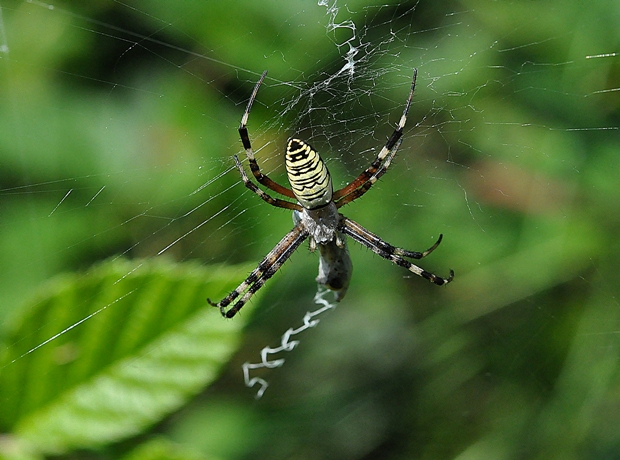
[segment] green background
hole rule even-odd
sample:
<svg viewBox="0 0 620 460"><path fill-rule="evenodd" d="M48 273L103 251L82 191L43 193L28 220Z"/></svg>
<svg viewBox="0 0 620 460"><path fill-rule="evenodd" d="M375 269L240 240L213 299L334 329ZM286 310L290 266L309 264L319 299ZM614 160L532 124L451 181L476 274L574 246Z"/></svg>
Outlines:
<svg viewBox="0 0 620 460"><path fill-rule="evenodd" d="M366 458L557 459L620 458L619 302L618 293L620 190L617 179L620 163L619 115L620 57L607 54L619 51L620 5L599 1L347 3L339 5L335 31L328 30L329 11L313 2L239 1L117 2L112 1L48 3L2 1L3 43L9 49L0 56L0 313L6 356L24 339L12 331L27 316L33 293L71 272L78 280L96 264L113 256L133 260L165 257L165 264L190 264L189 273L209 273L212 265L256 264L292 226L289 212L269 207L240 184L231 157L242 150L236 129L253 86L263 69L269 71L248 125L259 163L283 184L282 151L288 136L301 135L321 151L339 188L368 166L400 117L414 66L419 69L418 84L401 148L390 170L364 198L341 211L396 246L426 250L442 232L443 244L419 265L442 276L455 269L455 281L445 288L431 285L350 242L354 273L347 297L312 330L304 333L283 367L259 374L271 384L261 400L242 384L241 363L258 361L263 346L277 346L284 330L301 325L304 312L315 308L317 257L302 247L241 314L247 323L235 354L220 367L218 380L171 414L151 419L137 434L63 453L84 458ZM347 19L357 26L356 72L340 74L348 48ZM51 336L61 331L42 309L30 319ZM248 266L228 279L226 290L240 282ZM10 374L21 361L5 360L0 373ZM0 430L12 435L16 425L6 420ZM0 442L0 452L8 456L10 443ZM18 396L6 392L0 405ZM96 333L116 334L111 326Z"/></svg>

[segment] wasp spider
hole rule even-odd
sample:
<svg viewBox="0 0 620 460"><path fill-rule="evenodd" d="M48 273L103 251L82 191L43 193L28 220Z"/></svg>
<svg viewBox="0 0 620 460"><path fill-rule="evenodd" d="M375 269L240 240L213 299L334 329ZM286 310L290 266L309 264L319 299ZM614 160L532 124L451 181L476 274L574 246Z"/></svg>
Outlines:
<svg viewBox="0 0 620 460"><path fill-rule="evenodd" d="M393 246L338 212L339 208L361 197L387 170L402 141L402 135L415 88L417 70L414 70L413 80L404 111L396 128L371 165L348 185L334 192L331 177L324 162L313 148L302 140L293 138L288 141L286 149L286 170L291 189L281 186L262 173L256 161L247 130L247 124L251 108L267 72L263 73L253 91L238 129L254 178L265 187L296 202L275 198L267 194L249 179L236 155L234 159L245 186L251 190L272 206L293 210L294 227L258 265L256 269L233 291L219 302L215 303L207 299L211 305L219 307L223 317L232 318L308 237L311 252L318 247L320 255L319 272L316 281L335 292L336 301L342 299L346 293L352 273L352 263L346 246L345 234L382 257L438 285L443 285L451 282L455 274L451 270L448 278L442 278L421 268L406 259L422 259L436 249L443 238L440 234L436 243L424 252L411 251ZM229 310L225 309L238 298Z"/></svg>

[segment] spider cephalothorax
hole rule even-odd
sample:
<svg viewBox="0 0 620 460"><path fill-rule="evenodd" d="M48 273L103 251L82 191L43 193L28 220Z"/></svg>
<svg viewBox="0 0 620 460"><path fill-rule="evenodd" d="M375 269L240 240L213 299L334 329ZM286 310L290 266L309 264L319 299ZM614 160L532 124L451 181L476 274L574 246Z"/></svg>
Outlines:
<svg viewBox="0 0 620 460"><path fill-rule="evenodd" d="M441 242L442 234L433 246L424 252L410 251L393 246L338 212L339 208L362 196L387 170L402 141L402 135L415 88L417 70L414 70L411 88L404 111L397 127L370 166L348 185L334 192L329 170L315 149L304 141L293 138L288 141L286 152L286 169L291 189L281 186L262 173L255 159L247 131L247 123L252 105L267 72L263 73L253 91L242 119L239 132L254 177L261 184L279 194L297 201L295 202L271 197L249 179L236 154L235 161L245 186L271 205L292 210L294 227L259 264L246 280L220 302L215 303L208 299L209 303L220 308L222 315L229 318L233 317L243 306L285 262L304 240L309 238L311 252L318 247L320 255L319 274L316 281L334 291L338 301L345 295L352 273L352 263L346 247L345 234L382 257L438 285L443 285L452 281L454 274L452 269L448 278L440 278L410 262L405 258L420 259L431 253ZM230 309L225 310L238 296L242 296Z"/></svg>

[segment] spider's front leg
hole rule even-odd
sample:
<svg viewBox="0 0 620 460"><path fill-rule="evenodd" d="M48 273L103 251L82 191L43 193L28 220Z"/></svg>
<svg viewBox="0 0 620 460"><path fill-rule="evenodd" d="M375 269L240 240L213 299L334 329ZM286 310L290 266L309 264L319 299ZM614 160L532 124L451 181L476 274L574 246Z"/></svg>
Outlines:
<svg viewBox="0 0 620 460"><path fill-rule="evenodd" d="M218 307L223 317L232 317L243 305L243 304L239 306L231 316L227 316L226 307L233 301L241 294L246 291L248 287L253 283L252 279L256 280L255 269L247 279L228 295L225 298L218 302L214 302L209 298L207 298L207 301L211 306Z"/></svg>
<svg viewBox="0 0 620 460"><path fill-rule="evenodd" d="M438 246L442 239L441 236L433 246L424 252L416 252L407 250L393 246L355 222L343 216L343 223L342 232L380 256L398 265L403 267L419 276L424 278L437 285L444 285L450 283L454 277L454 271L451 269L448 278L443 278L425 270L402 257L408 257L416 259L420 259L428 255Z"/></svg>
<svg viewBox="0 0 620 460"><path fill-rule="evenodd" d="M284 263L308 236L308 232L300 225L296 225L274 248L259 264L243 282L227 296L219 302L216 303L207 298L207 302L211 305L219 308L222 315L227 318L232 318L266 282L270 278L279 270ZM241 295L241 297L229 310L225 308Z"/></svg>

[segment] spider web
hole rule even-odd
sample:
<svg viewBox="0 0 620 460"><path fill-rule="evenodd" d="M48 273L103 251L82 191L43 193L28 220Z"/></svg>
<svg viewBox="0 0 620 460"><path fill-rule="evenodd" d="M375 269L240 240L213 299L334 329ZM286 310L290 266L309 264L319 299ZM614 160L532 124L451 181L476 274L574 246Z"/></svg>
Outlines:
<svg viewBox="0 0 620 460"><path fill-rule="evenodd" d="M471 1L440 5L427 1L382 3L324 1L275 7L248 2L232 15L225 4L189 2L171 8L163 3L103 1L89 5L18 0L0 4L0 67L2 82L0 261L2 266L0 319L7 325L35 289L61 273L82 271L108 257L166 257L179 262L198 260L203 264L258 262L292 226L288 213L268 206L241 185L231 156L243 152L236 131L251 89L263 70L268 70L247 126L260 167L280 184L287 184L282 165L284 140L293 135L309 141L328 163L336 189L348 183L374 160L402 113L414 67L418 69L418 83L402 146L387 174L360 200L341 211L395 245L422 251L444 234L442 245L419 265L444 277L453 267L456 281L446 289L429 286L350 242L354 271L351 288L336 312L321 314L321 327L306 332L304 313L315 308L317 257L301 248L241 314L250 318L241 351L222 379L247 398L240 363L246 361L246 383L272 384L266 405L289 404L292 412L275 421L263 412L250 414L270 423L296 422L317 406L325 409L277 443L271 437L248 451L287 457L287 441L298 450L314 447L317 456L363 457L383 446L418 457L451 440L438 457L514 448L497 440L506 433L527 438L526 419L539 428L537 438L522 449L536 451L552 444L554 430L543 420L555 420L564 409L577 420L570 426L583 435L555 449L618 452L612 436L600 427L613 426L615 415L592 416L605 402L612 408L617 337L616 245L605 251L617 228L618 73L617 11L600 1L583 10L577 2L491 5ZM290 351L290 329L302 343L283 369L271 371L267 345ZM486 406L493 404L516 416L507 423ZM66 331L57 330L29 352L35 354ZM436 415L415 420L405 407ZM397 430L401 419L404 432L416 431L415 441ZM335 426L333 433L323 436L320 425ZM472 431L451 439L464 426ZM218 28L208 18L224 18ZM486 430L483 422L502 426ZM83 327L88 317L70 327Z"/></svg>

